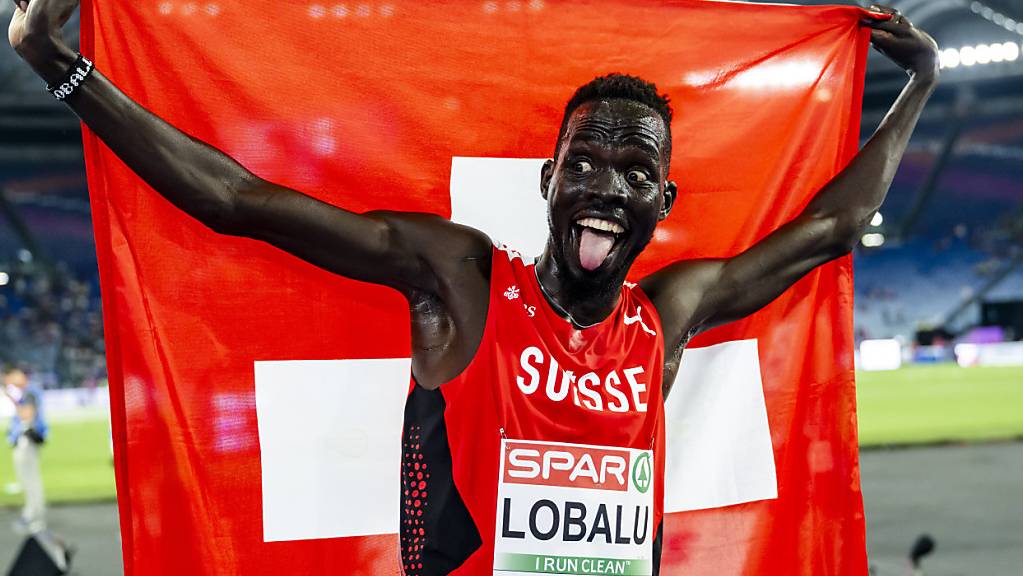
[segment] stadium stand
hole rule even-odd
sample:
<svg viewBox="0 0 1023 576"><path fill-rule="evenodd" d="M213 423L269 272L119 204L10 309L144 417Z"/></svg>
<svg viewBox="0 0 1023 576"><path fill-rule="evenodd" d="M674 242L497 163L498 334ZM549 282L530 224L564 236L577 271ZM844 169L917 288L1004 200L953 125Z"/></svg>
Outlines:
<svg viewBox="0 0 1023 576"><path fill-rule="evenodd" d="M19 262L15 265L7 264L2 268L10 271L6 289L0 291L0 360L26 367L48 388L61 387L91 387L105 377L105 356L97 277L76 277L66 265L58 264L52 272L32 263Z"/></svg>

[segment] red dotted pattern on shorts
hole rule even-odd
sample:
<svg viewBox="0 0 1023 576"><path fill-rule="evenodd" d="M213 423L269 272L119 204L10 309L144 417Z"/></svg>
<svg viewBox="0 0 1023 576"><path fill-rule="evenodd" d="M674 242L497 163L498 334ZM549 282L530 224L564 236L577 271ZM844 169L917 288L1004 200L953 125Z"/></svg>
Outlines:
<svg viewBox="0 0 1023 576"><path fill-rule="evenodd" d="M421 450L421 426L409 426L403 440L402 479L402 499L404 523L401 539L401 549L403 569L407 576L419 576L423 567L422 556L426 538L423 516L428 505L428 493L430 473Z"/></svg>

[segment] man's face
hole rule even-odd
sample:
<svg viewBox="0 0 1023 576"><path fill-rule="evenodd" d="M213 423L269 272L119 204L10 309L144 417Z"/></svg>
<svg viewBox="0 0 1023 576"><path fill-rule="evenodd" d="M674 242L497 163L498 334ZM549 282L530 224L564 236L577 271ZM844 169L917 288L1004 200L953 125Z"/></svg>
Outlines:
<svg viewBox="0 0 1023 576"><path fill-rule="evenodd" d="M657 223L666 217L675 197L675 185L667 180L667 159L668 132L663 119L649 106L630 100L614 99L583 104L573 112L558 150L558 157L544 166L541 184L548 206L548 217L553 255L564 272L587 281L607 281L623 275L650 240Z"/></svg>
<svg viewBox="0 0 1023 576"><path fill-rule="evenodd" d="M26 387L28 382L27 375L21 370L16 369L8 371L4 376L4 385L13 386L23 390Z"/></svg>

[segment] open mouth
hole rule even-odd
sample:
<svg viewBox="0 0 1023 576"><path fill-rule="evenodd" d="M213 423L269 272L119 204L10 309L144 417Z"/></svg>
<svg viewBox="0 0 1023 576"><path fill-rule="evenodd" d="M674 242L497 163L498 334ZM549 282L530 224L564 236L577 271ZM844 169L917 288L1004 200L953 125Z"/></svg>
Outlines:
<svg viewBox="0 0 1023 576"><path fill-rule="evenodd" d="M609 257L616 245L616 241L627 231L623 226L617 222L595 217L586 217L576 220L575 224L578 229L579 244L578 242L579 260L581 267L588 271L593 271L599 268Z"/></svg>

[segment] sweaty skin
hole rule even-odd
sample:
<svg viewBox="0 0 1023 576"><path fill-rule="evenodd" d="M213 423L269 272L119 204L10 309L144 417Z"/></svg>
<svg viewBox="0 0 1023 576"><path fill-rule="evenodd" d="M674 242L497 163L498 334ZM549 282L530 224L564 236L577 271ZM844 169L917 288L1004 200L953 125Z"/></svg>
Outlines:
<svg viewBox="0 0 1023 576"><path fill-rule="evenodd" d="M259 178L220 151L181 132L134 102L97 71L66 102L105 144L160 195L216 232L265 241L313 264L343 276L393 287L407 298L411 310L413 375L420 386L433 390L460 373L474 356L482 337L488 306L491 241L485 234L434 215L385 211L357 214ZM644 278L640 284L655 305L665 331L664 393L675 377L683 347L695 331L744 317L766 305L814 267L850 252L884 199L923 107L938 82L937 47L932 39L889 8L874 9L893 16L891 20L865 20L862 25L872 27L872 45L908 72L909 82L873 136L847 167L820 190L801 214L735 258L680 261ZM613 310L629 268L651 238L657 222L667 217L676 198L676 186L668 180L670 140L662 118L648 106L625 99L585 103L573 112L555 157L544 164L540 186L549 208L549 239L537 267L539 280L553 307L580 327L601 321ZM78 5L78 0L18 0L9 31L10 44L48 84L59 80L77 58L62 40L61 28ZM608 235L588 236L585 251L595 268L587 271L580 260L581 218L594 217L622 226L605 258Z"/></svg>

